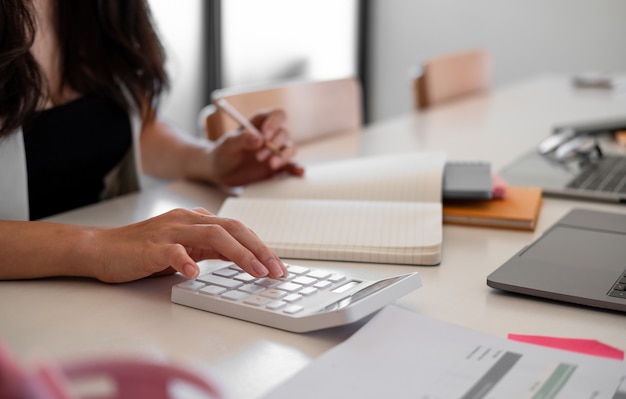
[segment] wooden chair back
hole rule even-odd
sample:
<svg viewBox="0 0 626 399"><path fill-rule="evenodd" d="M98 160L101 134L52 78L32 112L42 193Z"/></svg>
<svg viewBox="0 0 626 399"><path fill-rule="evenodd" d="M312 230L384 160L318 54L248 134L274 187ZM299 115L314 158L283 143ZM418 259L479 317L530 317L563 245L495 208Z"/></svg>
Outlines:
<svg viewBox="0 0 626 399"><path fill-rule="evenodd" d="M492 82L492 62L491 55L488 51L481 49L440 56L429 60L423 64L418 75L413 78L414 105L417 110L423 109L464 96L478 93L490 89Z"/></svg>
<svg viewBox="0 0 626 399"><path fill-rule="evenodd" d="M246 117L250 117L259 110L277 108L283 109L287 116L286 126L289 130L293 141L297 143L344 131L359 129L362 123L361 87L357 79L351 77L341 79L321 81L300 81L253 89L226 89L216 90L212 95L212 103L201 112L200 120L210 140L215 140L225 133L239 127L239 124L223 111L215 106L216 101L223 97Z"/></svg>

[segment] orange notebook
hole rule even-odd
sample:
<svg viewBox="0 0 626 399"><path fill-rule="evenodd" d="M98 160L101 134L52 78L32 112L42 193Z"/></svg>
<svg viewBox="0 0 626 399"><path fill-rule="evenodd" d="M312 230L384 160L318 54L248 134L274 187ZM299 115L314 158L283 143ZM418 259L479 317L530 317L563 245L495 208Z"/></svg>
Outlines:
<svg viewBox="0 0 626 399"><path fill-rule="evenodd" d="M535 229L541 208L542 200L542 192L540 187L527 187L507 186L505 197L501 199L481 200L445 201L443 205L443 224L454 224L501 228L520 229L533 231Z"/></svg>

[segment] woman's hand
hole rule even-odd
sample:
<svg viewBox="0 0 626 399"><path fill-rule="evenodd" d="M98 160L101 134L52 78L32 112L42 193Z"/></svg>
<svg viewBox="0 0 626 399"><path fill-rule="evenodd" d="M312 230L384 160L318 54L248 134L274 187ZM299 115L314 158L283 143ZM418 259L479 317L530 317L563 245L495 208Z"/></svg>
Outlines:
<svg viewBox="0 0 626 399"><path fill-rule="evenodd" d="M238 221L218 217L203 209L188 210L176 209L166 213L138 223L117 228L97 230L94 236L100 258L96 264L93 276L102 281L114 283L130 281L157 274L166 274L178 271L188 278L195 278L199 272L197 261L208 259L220 259L233 261L247 272L256 277L268 276L277 279L287 274L284 264L252 231Z"/></svg>
<svg viewBox="0 0 626 399"><path fill-rule="evenodd" d="M207 154L210 163L209 168L213 173L210 179L217 184L229 186L239 186L265 179L279 172L284 172L298 176L304 174L304 169L292 161L297 150L290 139L289 132L284 128L285 114L281 109L258 113L251 118L251 122L262 133L263 137L244 129L235 130L221 137L211 152ZM280 154L274 154L265 143L279 150Z"/></svg>
<svg viewBox="0 0 626 399"><path fill-rule="evenodd" d="M264 137L243 129L235 130L224 135L214 144L204 139L195 139L179 131L173 126L158 118L144 125L141 136L141 145L143 165L143 172L160 179L178 179L183 178L208 182L219 185L232 187L244 185L271 177L275 174L283 172L298 176L304 174L304 169L292 161L296 151L288 131L284 128L285 114L281 109L258 113L252 117L251 121ZM266 143L279 150L279 154L275 154L267 148Z"/></svg>

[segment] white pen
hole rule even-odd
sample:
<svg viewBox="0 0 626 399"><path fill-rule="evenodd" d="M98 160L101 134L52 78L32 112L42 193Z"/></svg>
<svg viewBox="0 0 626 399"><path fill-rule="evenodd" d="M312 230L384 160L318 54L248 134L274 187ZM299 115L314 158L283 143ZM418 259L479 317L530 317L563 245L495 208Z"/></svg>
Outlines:
<svg viewBox="0 0 626 399"><path fill-rule="evenodd" d="M224 111L237 122L241 124L244 128L256 134L260 137L264 138L261 132L245 117L236 109L229 103L224 99L218 99L216 102L217 106ZM275 155L281 156L280 150L274 146L270 141L265 140L264 145Z"/></svg>

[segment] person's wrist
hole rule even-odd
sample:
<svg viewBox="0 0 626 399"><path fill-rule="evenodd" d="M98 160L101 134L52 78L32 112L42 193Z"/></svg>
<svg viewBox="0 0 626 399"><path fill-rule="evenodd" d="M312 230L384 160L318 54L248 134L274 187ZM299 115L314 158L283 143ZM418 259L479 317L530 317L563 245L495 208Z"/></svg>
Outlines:
<svg viewBox="0 0 626 399"><path fill-rule="evenodd" d="M86 227L79 227L76 235L73 240L68 240L65 254L61 257L64 258L65 270L58 273L63 275L94 278L99 279L100 272L103 268L103 252L101 238L99 235L100 228Z"/></svg>
<svg viewBox="0 0 626 399"><path fill-rule="evenodd" d="M88 231L85 240L83 249L86 258L91 259L91 265L85 269L86 277L91 277L106 283L117 283L129 281L125 276L127 274L133 274L133 259L136 259L137 243L128 239L128 225L116 228L93 228Z"/></svg>
<svg viewBox="0 0 626 399"><path fill-rule="evenodd" d="M185 172L185 177L190 180L195 180L215 184L220 184L218 177L216 175L214 156L210 143L202 144L194 146L188 151L188 156L186 157Z"/></svg>

